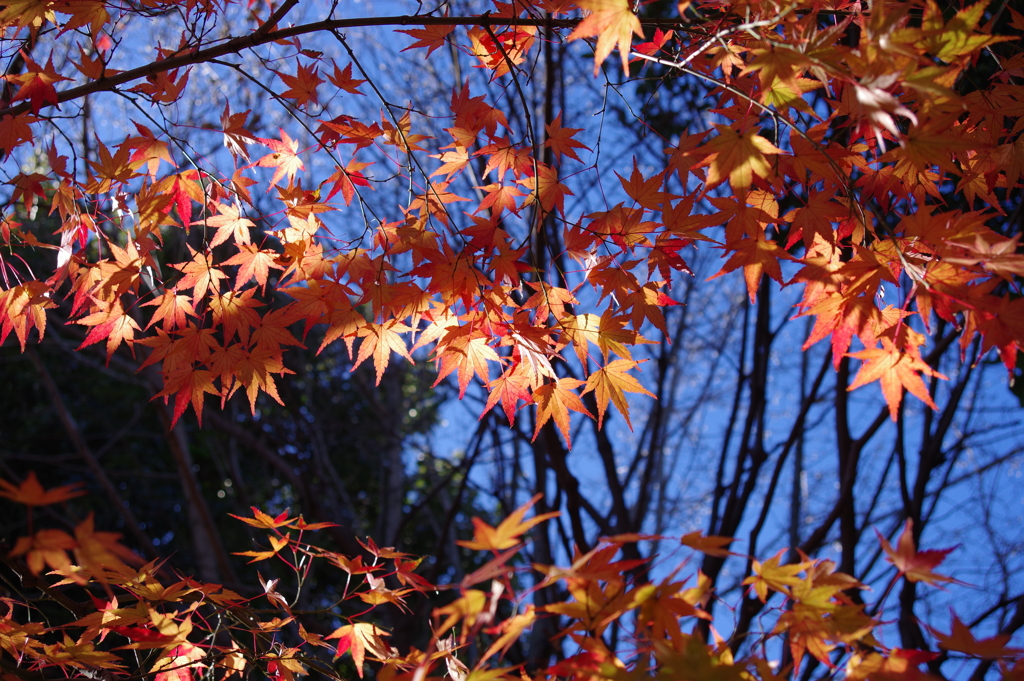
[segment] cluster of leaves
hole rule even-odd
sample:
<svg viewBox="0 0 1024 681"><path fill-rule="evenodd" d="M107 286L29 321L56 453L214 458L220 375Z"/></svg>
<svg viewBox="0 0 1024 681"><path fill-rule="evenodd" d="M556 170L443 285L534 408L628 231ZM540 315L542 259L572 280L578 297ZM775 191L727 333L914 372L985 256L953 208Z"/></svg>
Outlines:
<svg viewBox="0 0 1024 681"><path fill-rule="evenodd" d="M534 565L545 577L537 587L560 585L565 600L535 608L528 593L516 593L516 563L529 529L557 514L526 515L536 498L493 527L474 518L474 537L460 545L485 554L487 561L455 585L433 585L415 571L422 560L366 540L363 555L347 556L318 548L310 538L329 525L282 514L275 517L255 509L240 521L266 533L266 549L240 553L256 562L276 559L295 579L294 587L260 577L264 592L249 599L224 587L176 575L163 564L144 564L118 543L118 534L95 532L90 518L78 524L74 537L58 529L30 530L3 559L10 569L7 584L18 597L3 597L7 612L0 616L0 649L12 659L0 661L12 678L36 679L68 674L106 673L108 679L152 674L157 681L188 681L214 672L219 679L256 671L286 681L313 672L340 679L337 659L348 653L361 679L368 660L380 679L426 679L442 672L456 681L531 678L521 665L510 664L509 650L522 644L537 618L556 618L567 656L546 669L532 670L534 679L777 679L796 675L806 654L833 669L845 664L846 679L921 679L920 665L939 653L888 648L880 639L881 622L871 615L881 604L866 605L858 592L865 586L836 570L833 562L802 557L798 563L782 564L783 552L764 562L753 560L753 575L744 583L779 615L773 629L749 634L756 638L745 657L719 635L705 606L716 595L700 571L682 577L691 560L685 557L674 569L618 558L623 545L651 538L634 535L610 537L564 567ZM345 591L327 610L341 624L328 633L307 629L309 612L292 610L313 562L327 562L344 575ZM398 622L415 617L407 600L439 590L452 593L446 605L432 609L430 641L424 649L397 650L388 643L389 632L379 625L380 609L396 608ZM933 571L950 551L915 551L909 521L895 550L883 538L882 547L897 571L881 601L900 578L935 585L953 580ZM977 640L954 615L951 633L932 630L943 650L978 659L999 660L1008 673L1021 651L1007 647L1008 635ZM0 495L30 508L63 502L81 493L73 486L44 490L32 474L19 486L0 480ZM678 541L686 551L725 556L732 539L692 533ZM628 646L611 651L602 638L611 625L628 631ZM768 655L772 650L788 659L782 666ZM653 582L651 574L666 571L668 575Z"/></svg>
<svg viewBox="0 0 1024 681"><path fill-rule="evenodd" d="M505 110L466 84L452 94L448 138L430 155L427 136L414 132L412 113L385 106L378 121L320 115L309 148L282 129L278 139L259 138L247 128L248 113L224 109L220 130L235 165L220 172L177 159L170 135L140 123L120 145L98 144L85 169L44 132L57 105L96 93L117 92L156 108L189 96L191 67L273 42L293 49L296 72L275 71L278 101L308 113L330 98L364 96L368 76L356 60L343 65L299 43L304 34L329 33L348 50L340 29L360 22L338 19L278 28L296 3L289 0L237 39L214 39L191 29L226 15L230 2L149 3L183 12L187 26L175 51L158 46L155 62L127 72L108 67L121 45L116 28L135 8L92 0L74 3L13 3L0 11L0 28L33 44L46 34L82 55L69 75L25 55L23 73L5 76L10 96L0 111L0 150L7 156L28 145L46 145L47 171L12 173L10 202L2 221L0 339L45 333L47 312L66 296L71 320L88 328L81 346L105 342L108 357L125 346L162 372L164 400L173 399L175 420L191 405L200 419L206 395L225 401L241 390L253 405L261 392L280 401L274 377L287 372L282 354L315 325L326 325L322 347L342 339L358 365L372 359L379 380L394 352L410 360L418 348L432 348L441 379L456 373L461 392L476 378L490 390L485 411L500 404L511 423L523 404L536 404L536 432L552 420L568 441L570 410L603 419L610 403L629 420L627 393L644 393L630 348L645 342L644 327L667 333L662 309L671 303L672 276L688 270L682 254L697 241L714 243L727 259L718 275L742 270L752 300L765 275L782 283L784 264L804 290L797 312L816 319L806 346L830 337L836 363L848 355L862 362L852 389L878 380L894 419L905 389L934 407L921 376L937 377L909 317L939 318L960 327L963 348L978 338L1012 370L1024 341L1024 305L1013 282L1024 270L1017 243L988 225L1005 215L1000 199L1021 186L1024 163L1021 72L1024 54L997 57L998 37L986 33L984 1L946 17L934 2L859 3L741 2L680 3L677 16L659 18L653 41L630 45L644 28L626 0L513 0L474 17L404 17L424 28L404 30L427 59L446 43L476 58L480 69L513 83L503 100L507 107L537 45L571 26L567 41L595 38L594 70L617 46L628 74L630 57L696 76L715 86L714 129L691 131L667 149L668 169L646 173L634 163L617 176L627 200L587 214L567 214L565 177L588 149L556 114L541 129L513 130ZM380 177L402 178L410 198L354 239L330 231L330 213L357 203ZM42 201L61 219L58 245L17 223L15 207L29 211ZM273 170L265 188L281 201L277 213L257 215L251 190L262 170ZM24 247L56 250L56 267L37 278L17 254ZM987 82L961 85L964 70L989 57L999 65ZM162 248L169 229L189 232L188 252L182 260ZM571 346L583 374L557 370L555 360ZM307 170L306 155L319 154L334 168L326 178ZM542 277L547 257L566 263L557 281ZM363 155L372 147L388 165L375 176ZM911 295L893 301L884 288L912 281ZM948 208L944 197L953 192L977 209ZM547 231L556 230L564 251L547 253ZM457 194L453 183L468 178L476 199ZM284 305L271 305L275 290L292 298ZM1024 18L1008 8L1019 31Z"/></svg>

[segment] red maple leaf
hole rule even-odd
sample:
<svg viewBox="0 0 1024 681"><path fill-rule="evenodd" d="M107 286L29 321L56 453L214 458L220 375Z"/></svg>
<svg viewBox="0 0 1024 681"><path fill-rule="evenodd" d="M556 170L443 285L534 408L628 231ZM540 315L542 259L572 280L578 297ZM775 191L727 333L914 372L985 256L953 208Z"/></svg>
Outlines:
<svg viewBox="0 0 1024 681"><path fill-rule="evenodd" d="M921 581L934 585L941 583L959 582L953 578L933 572L934 568L941 564L947 555L952 552L954 548L938 550L917 551L914 544L913 535L913 521L908 517L894 551L888 540L875 530L880 542L889 562L896 566L899 571L908 581L915 582Z"/></svg>
<svg viewBox="0 0 1024 681"><path fill-rule="evenodd" d="M23 53L25 60L23 73L15 75L3 75L2 79L16 83L20 86L10 101L28 100L33 113L38 113L42 107L48 104L58 105L58 98L54 83L69 79L57 73L54 69L51 56L44 68Z"/></svg>

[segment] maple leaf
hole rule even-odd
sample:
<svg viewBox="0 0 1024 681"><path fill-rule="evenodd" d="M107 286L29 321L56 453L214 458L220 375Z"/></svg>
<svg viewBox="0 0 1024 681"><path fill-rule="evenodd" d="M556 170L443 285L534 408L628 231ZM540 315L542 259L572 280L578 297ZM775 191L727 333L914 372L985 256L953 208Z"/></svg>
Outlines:
<svg viewBox="0 0 1024 681"><path fill-rule="evenodd" d="M573 139L576 134L583 131L582 129L562 128L562 111L551 123L545 125L546 137L543 147L552 149L558 157L566 156L582 163L574 149L582 149L591 150L586 145Z"/></svg>
<svg viewBox="0 0 1024 681"><path fill-rule="evenodd" d="M58 105L58 98L54 83L69 79L57 73L53 68L52 55L44 68L30 58L26 56L24 64L24 73L16 75L4 75L1 79L19 84L19 88L12 98L11 102L28 99L33 113L38 113L42 107L48 104Z"/></svg>
<svg viewBox="0 0 1024 681"><path fill-rule="evenodd" d="M420 29L411 29L397 31L406 34L416 39L418 41L402 50L404 51L424 47L428 48L425 58L430 56L432 52L440 47L445 43L447 36L455 30L455 25L430 25Z"/></svg>
<svg viewBox="0 0 1024 681"><path fill-rule="evenodd" d="M341 89L352 94L366 96L358 90L359 85L367 81L361 80L353 79L352 74L352 65L350 62L343 70L339 70L336 63L334 66L334 71L333 75L329 75L328 78L332 84Z"/></svg>
<svg viewBox="0 0 1024 681"><path fill-rule="evenodd" d="M672 39L675 31L671 30L666 32L659 28L656 28L654 37L652 41L639 44L631 48L636 52L650 56L652 56L662 49L667 42Z"/></svg>
<svg viewBox="0 0 1024 681"><path fill-rule="evenodd" d="M733 555L738 555L728 550L727 547L736 540L732 537L712 536L705 536L699 531L695 531L681 537L680 542L683 545L707 555L724 558Z"/></svg>
<svg viewBox="0 0 1024 681"><path fill-rule="evenodd" d="M350 205L355 195L355 186L367 187L371 189L374 188L361 171L368 167L372 163L357 162L354 158L343 168L336 165L334 173L321 183L321 187L333 182L333 187L324 200L326 202L331 200L337 193L341 192L346 205Z"/></svg>
<svg viewBox="0 0 1024 681"><path fill-rule="evenodd" d="M195 224L204 224L218 229L208 245L211 249L232 238L237 245L241 246L250 243L249 227L256 227L253 222L241 216L239 204L223 204L217 203L217 208L219 215L209 217Z"/></svg>
<svg viewBox="0 0 1024 681"><path fill-rule="evenodd" d="M550 212L557 208L560 214L564 212L564 197L575 195L565 185L559 182L558 171L554 168L542 163L537 163L539 177L528 177L516 182L530 190L530 195L522 204L523 209L538 200L544 211Z"/></svg>
<svg viewBox="0 0 1024 681"><path fill-rule="evenodd" d="M537 406L536 425L532 440L535 440L548 420L553 420L565 439L568 447L571 448L571 441L569 429L569 409L583 414L591 418L595 417L588 411L574 391L585 383L577 379L563 378L548 382L533 390L533 399Z"/></svg>
<svg viewBox="0 0 1024 681"><path fill-rule="evenodd" d="M754 574L743 581L743 585L753 585L755 592L762 603L766 603L768 589L779 591L788 595L791 588L802 583L805 579L798 576L801 572L805 572L812 564L808 561L787 565L780 565L781 559L786 552L784 548L771 558L763 562L755 560L751 563Z"/></svg>
<svg viewBox="0 0 1024 681"><path fill-rule="evenodd" d="M268 538L272 547L267 551L257 551L235 552L233 554L252 558L248 563L253 563L268 559L276 556L279 552L290 544L289 538L285 536L281 537L270 535ZM247 522L247 519L241 518L242 520Z"/></svg>
<svg viewBox="0 0 1024 681"><path fill-rule="evenodd" d="M397 126L392 124L386 120L381 123L384 131L384 143L398 147L404 153L410 153L414 151L424 151L418 144L421 141L433 138L426 135L418 134L411 134L411 113L407 110L397 122Z"/></svg>
<svg viewBox="0 0 1024 681"><path fill-rule="evenodd" d="M631 431L632 425L629 416L629 406L624 393L627 392L643 394L654 398L654 395L644 388L636 378L626 372L637 367L641 362L633 361L628 359L616 359L589 376L583 394L594 391L598 410L598 428L602 427L604 417L609 401L613 403L618 411L625 419Z"/></svg>
<svg viewBox="0 0 1024 681"><path fill-rule="evenodd" d="M594 71L595 77L600 71L600 65L609 55L614 47L618 47L622 62L624 75L629 76L628 67L632 35L644 38L639 19L632 11L628 0L578 0L577 5L588 13L568 37L568 42L585 37L597 37Z"/></svg>
<svg viewBox="0 0 1024 681"><path fill-rule="evenodd" d="M189 296L178 294L176 289L167 289L158 299L141 304L145 306L159 306L145 328L148 329L158 322L163 321L162 328L169 332L185 327L187 322L187 316L196 317L197 315Z"/></svg>
<svg viewBox="0 0 1024 681"><path fill-rule="evenodd" d="M281 527L290 527L296 522L297 518L289 518L287 510L273 517L261 511L258 507L254 506L250 507L254 517L250 518L235 515L231 513L227 514L253 527L261 529L266 529L275 530Z"/></svg>
<svg viewBox="0 0 1024 681"><path fill-rule="evenodd" d="M903 105L888 91L899 79L899 74L893 73L868 77L852 85L853 93L852 113L855 118L863 121L874 131L879 149L885 149L883 131L900 140L906 139L893 118L893 114L907 118L915 125L919 122L914 112Z"/></svg>
<svg viewBox="0 0 1024 681"><path fill-rule="evenodd" d="M735 193L740 193L750 187L754 176L762 178L768 177L771 171L771 165L766 158L765 154L780 154L784 152L759 135L757 128L750 128L741 134L729 126L715 124L718 134L696 151L709 155L697 166L708 166L707 189L717 186L728 178Z"/></svg>
<svg viewBox="0 0 1024 681"><path fill-rule="evenodd" d="M298 154L298 143L290 138L286 131L280 129L282 140L266 139L259 139L260 143L271 149L272 153L266 155L256 162L257 166L276 169L268 186L268 191L279 183L281 179L287 176L289 183L293 182L296 173L304 169L304 165Z"/></svg>
<svg viewBox="0 0 1024 681"><path fill-rule="evenodd" d="M170 153L168 143L157 139L147 127L136 123L136 127L140 133L141 137L130 138L127 145L135 151L129 159L130 163L138 167L148 165L148 172L151 177L155 178L161 159L174 166Z"/></svg>
<svg viewBox="0 0 1024 681"><path fill-rule="evenodd" d="M488 338L484 336L470 337L470 328L466 326L466 333L461 333L452 341L446 339L442 350L439 346L438 355L439 366L437 377L432 387L436 386L445 378L457 369L460 399L464 396L466 390L473 377L477 375L487 384L490 380L488 361L500 362L502 358L487 344Z"/></svg>
<svg viewBox="0 0 1024 681"><path fill-rule="evenodd" d="M76 559L83 569L91 573L94 578L101 582L107 581L107 571L113 571L118 576L130 575L134 572L125 562L139 565L143 563L139 556L120 543L121 535L113 532L95 531L94 513L90 513L85 519L76 525L74 533L77 545L74 550Z"/></svg>
<svg viewBox="0 0 1024 681"><path fill-rule="evenodd" d="M635 156L633 162L633 169L629 180L624 179L621 175L616 174L623 188L629 197L642 207L651 210L659 210L671 198L670 194L660 191L663 184L666 172L659 173L648 180L644 179L638 168Z"/></svg>
<svg viewBox="0 0 1024 681"><path fill-rule="evenodd" d="M966 625L954 613L951 632L947 635L930 626L928 628L938 642L939 647L949 651L961 652L971 656L990 660L1008 657L1015 657L1021 654L1024 650L1005 647L1011 638L1011 634L1000 634L981 640L975 638L970 628Z"/></svg>
<svg viewBox="0 0 1024 681"><path fill-rule="evenodd" d="M190 681L194 680L193 671L203 670L208 666L200 662L208 655L203 649L188 643L183 643L172 648L158 659L149 672L154 674L154 681Z"/></svg>
<svg viewBox="0 0 1024 681"><path fill-rule="evenodd" d="M310 103L319 104L317 96L317 88L323 81L319 76L318 69L311 65L304 65L296 61L297 72L294 76L279 72L275 72L289 88L279 96L296 100L294 105L300 108L307 107Z"/></svg>
<svg viewBox="0 0 1024 681"><path fill-rule="evenodd" d="M468 201L468 199L447 191L449 181L441 183L431 182L429 187L421 194L417 195L409 205L409 210L418 210L421 216L432 215L437 218L447 227L450 223L449 215L445 205L456 202Z"/></svg>
<svg viewBox="0 0 1024 681"><path fill-rule="evenodd" d="M275 401L284 406L279 394L272 374L294 373L284 367L279 357L280 352L274 348L258 345L253 351L243 351L234 369L234 373L237 381L236 386L245 386L247 396L250 402L251 411L255 414L256 398L261 390L272 397Z"/></svg>
<svg viewBox="0 0 1024 681"><path fill-rule="evenodd" d="M833 228L832 223L850 214L849 210L835 201L826 192L812 194L809 198L806 205L788 213L783 217L792 224L786 247L791 248L801 237L806 248L810 249L814 241L815 235L819 235L827 242L835 244L836 233Z"/></svg>
<svg viewBox="0 0 1024 681"><path fill-rule="evenodd" d="M862 365L852 384L848 387L849 391L877 380L879 381L893 421L897 421L899 405L901 401L904 388L934 410L938 410L921 377L923 375L949 380L945 376L936 371L915 353L900 351L889 339L883 338L881 348L872 348L848 355L863 361Z"/></svg>
<svg viewBox="0 0 1024 681"><path fill-rule="evenodd" d="M343 625L330 634L324 637L325 640L339 639L335 659L347 652L351 654L357 673L361 679L364 675L364 662L367 651L377 660L385 660L392 657L393 653L382 637L390 635L373 624L362 622L358 622L353 624Z"/></svg>
<svg viewBox="0 0 1024 681"><path fill-rule="evenodd" d="M219 281L228 278L221 270L213 265L214 259L209 252L195 250L189 245L188 247L193 256L191 261L181 264L171 265L176 269L180 270L184 275L176 284L177 288L184 289L193 288L193 300L196 304L204 297L208 290L212 290L215 294L219 292Z"/></svg>
<svg viewBox="0 0 1024 681"><path fill-rule="evenodd" d="M290 306L269 311L260 318L252 333L252 341L259 347L263 348L276 355L280 354L282 345L303 346L300 342L296 340L287 327L297 321L293 314Z"/></svg>
<svg viewBox="0 0 1024 681"><path fill-rule="evenodd" d="M120 145L113 156L105 144L99 143L97 147L97 161L89 160L89 164L96 174L96 178L86 186L87 190L93 193L103 193L109 191L113 184L127 182L137 176L130 160L130 149L127 144Z"/></svg>
<svg viewBox="0 0 1024 681"><path fill-rule="evenodd" d="M452 176L458 174L465 168L469 161L469 155L466 149L461 147L453 151L447 151L437 155L431 155L431 158L437 158L443 162L440 167L430 174L430 177L444 175L446 180L450 181Z"/></svg>
<svg viewBox="0 0 1024 681"><path fill-rule="evenodd" d="M363 339L355 362L352 368L352 372L364 361L372 355L376 372L376 386L380 383L383 373L389 362L392 351L399 353L411 363L413 361L406 344L399 334L411 332L411 328L399 322L393 320L384 324L368 323L360 327L357 333Z"/></svg>
<svg viewBox="0 0 1024 681"><path fill-rule="evenodd" d="M222 327L224 343L230 343L236 332L243 343L248 343L250 329L260 325L260 318L258 314L253 308L262 305L256 300L252 300L256 289L248 289L239 293L229 291L222 295L215 295L208 302L210 308L213 313L214 324Z"/></svg>
<svg viewBox="0 0 1024 681"><path fill-rule="evenodd" d="M494 140L488 145L479 150L475 155L488 155L489 159L484 171L485 176L490 174L492 170L497 170L498 180L503 180L505 173L510 169L517 178L532 170L532 162L530 149L513 145L506 137L501 137Z"/></svg>
<svg viewBox="0 0 1024 681"><path fill-rule="evenodd" d="M78 349L83 348L103 340L107 339L107 360L108 364L116 349L124 342L128 342L130 348L135 337L134 333L140 329L133 317L122 309L119 299L106 309L93 313L74 323L92 327Z"/></svg>
<svg viewBox="0 0 1024 681"><path fill-rule="evenodd" d="M160 70L146 77L146 82L132 88L131 91L145 94L153 103L171 104L179 99L187 84L190 74L190 70L186 70L179 78L177 69L170 70Z"/></svg>
<svg viewBox="0 0 1024 681"><path fill-rule="evenodd" d="M616 317L610 308L604 312L600 318L592 314L587 314L576 316L568 315L561 318L560 322L565 338L572 342L575 351L582 365L586 368L588 351L587 342L594 342L600 349L606 362L610 351L630 361L632 356L627 346L637 342L637 333L623 328L627 320L622 317Z"/></svg>
<svg viewBox="0 0 1024 681"><path fill-rule="evenodd" d="M492 216L500 216L506 209L512 213L518 215L515 199L526 195L515 187L502 185L497 182L483 187L476 187L487 194L474 213L490 209Z"/></svg>
<svg viewBox="0 0 1024 681"><path fill-rule="evenodd" d="M248 146L249 142L255 142L256 138L244 127L249 111L231 114L227 102L221 119L224 137L224 145L235 158L241 157L249 162Z"/></svg>
<svg viewBox="0 0 1024 681"><path fill-rule="evenodd" d="M742 266L749 296L752 303L756 300L756 295L763 273L782 284L782 276L779 259L794 259L770 239L766 239L763 232L758 231L754 238L745 237L739 240L738 244L728 244L727 247L735 251L719 272L712 276L709 280L717 278Z"/></svg>
<svg viewBox="0 0 1024 681"><path fill-rule="evenodd" d="M932 571L956 548L937 550L929 550L918 552L914 546L913 533L913 521L908 517L895 549L890 544L876 529L876 533L889 562L893 564L906 579L911 582L921 581L933 585L937 585L941 583L960 583L954 579L947 576L938 574Z"/></svg>
<svg viewBox="0 0 1024 681"><path fill-rule="evenodd" d="M558 517L560 512L550 512L534 516L528 520L524 520L526 512L544 496L538 493L530 500L508 515L496 528L489 525L477 517L472 518L474 529L474 537L472 541L463 540L455 542L459 545L472 550L499 552L517 546L521 541L520 537L536 525L548 519Z"/></svg>
<svg viewBox="0 0 1024 681"><path fill-rule="evenodd" d="M0 477L0 496L9 499L13 502L28 506L43 506L63 502L76 497L84 495L85 491L81 489L82 483L73 483L46 490L42 486L39 482L34 471L29 471L22 483L16 486Z"/></svg>
<svg viewBox="0 0 1024 681"><path fill-rule="evenodd" d="M504 412L509 421L510 426L514 425L515 415L519 401L532 404L533 398L529 390L533 380L524 363L520 362L507 369L501 376L486 384L489 391L488 399L480 417L481 419L500 401Z"/></svg>
<svg viewBox="0 0 1024 681"><path fill-rule="evenodd" d="M28 114L17 116L6 116L0 117L0 158L4 157L17 147L34 139L31 124L39 120Z"/></svg>
<svg viewBox="0 0 1024 681"><path fill-rule="evenodd" d="M26 563L33 574L39 574L46 565L63 574L73 574L71 562L68 553L76 547L77 543L73 537L62 530L52 529L45 529L37 532L30 537L20 537L11 551L12 556L26 555ZM77 577L74 581L83 582L83 578Z"/></svg>
<svg viewBox="0 0 1024 681"><path fill-rule="evenodd" d="M155 397L164 397L165 401L170 395L175 395L172 423L172 427L177 422L191 402L196 415L198 423L202 425L202 412L205 394L219 395L220 393L214 386L214 376L212 372L192 365L190 361L187 365L180 366L165 376L165 388Z"/></svg>
<svg viewBox="0 0 1024 681"><path fill-rule="evenodd" d="M278 262L279 254L273 251L260 249L252 244L241 245L238 253L222 263L224 265L239 265L235 286L240 287L254 278L261 288L266 286L270 269L285 269Z"/></svg>

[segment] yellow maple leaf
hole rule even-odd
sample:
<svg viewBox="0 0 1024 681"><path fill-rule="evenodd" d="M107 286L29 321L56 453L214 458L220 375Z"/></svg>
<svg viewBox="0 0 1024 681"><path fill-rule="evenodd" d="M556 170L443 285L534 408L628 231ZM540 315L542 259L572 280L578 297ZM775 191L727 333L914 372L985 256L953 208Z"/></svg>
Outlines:
<svg viewBox="0 0 1024 681"><path fill-rule="evenodd" d="M598 74L600 65L611 52L614 47L618 46L622 61L624 74L628 76L628 61L631 48L631 33L643 38L640 21L631 10L628 0L579 0L578 5L589 13L568 37L568 41L589 37L596 37L594 76Z"/></svg>

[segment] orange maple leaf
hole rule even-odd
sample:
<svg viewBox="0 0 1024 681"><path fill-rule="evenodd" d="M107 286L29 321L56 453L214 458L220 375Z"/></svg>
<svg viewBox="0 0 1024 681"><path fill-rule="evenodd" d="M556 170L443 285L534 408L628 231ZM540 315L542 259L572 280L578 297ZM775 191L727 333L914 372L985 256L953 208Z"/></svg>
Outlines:
<svg viewBox="0 0 1024 681"><path fill-rule="evenodd" d="M530 194L520 207L524 208L539 200L544 212L551 212L557 208L560 213L564 212L564 197L575 195L565 185L559 182L558 173L556 168L537 162L538 177L527 177L521 180L517 180L517 183L530 190Z"/></svg>
<svg viewBox="0 0 1024 681"><path fill-rule="evenodd" d="M321 187L328 184L333 183L331 190L323 201L330 201L337 193L341 192L346 205L350 205L355 196L355 186L360 186L372 189L374 188L361 171L371 165L371 163L359 162L352 158L344 169L336 164L334 173L321 183Z"/></svg>
<svg viewBox="0 0 1024 681"><path fill-rule="evenodd" d="M42 486L39 482L34 471L30 471L20 485L16 486L8 481L0 479L0 497L4 497L21 504L28 506L45 506L65 501L72 498L84 495L85 491L81 489L82 483L73 483L46 490Z"/></svg>
<svg viewBox="0 0 1024 681"><path fill-rule="evenodd" d="M184 275L181 280L177 282L176 287L182 289L193 288L193 302L197 303L204 297L208 290L219 293L219 281L228 277L222 271L213 265L214 260L210 252L194 250L188 245L193 257L191 261L181 264L171 265L176 269L180 270Z"/></svg>
<svg viewBox="0 0 1024 681"><path fill-rule="evenodd" d="M229 105L225 103L225 108L221 118L224 137L224 145L235 158L241 157L249 162L249 156L247 147L250 142L257 141L249 130L244 127L249 111L234 113L230 113Z"/></svg>
<svg viewBox="0 0 1024 681"><path fill-rule="evenodd" d="M709 166L706 188L710 189L722 183L728 178L735 193L741 194L751 186L753 175L765 179L771 171L771 165L766 158L765 154L780 154L784 152L758 134L757 128L750 128L741 134L728 126L716 124L719 134L697 150L697 152L710 154L696 166Z"/></svg>
<svg viewBox="0 0 1024 681"><path fill-rule="evenodd" d="M913 537L913 521L908 517L895 550L887 540L876 530L880 542L889 562L896 566L900 573L910 582L922 581L934 585L942 583L961 583L953 578L933 572L934 568L941 564L947 555L955 549L930 550L918 552L915 547Z"/></svg>
<svg viewBox="0 0 1024 681"><path fill-rule="evenodd" d="M279 256L276 252L269 250L262 250L253 244L240 245L238 253L222 263L224 265L239 265L235 284L236 288L241 287L250 280L255 278L260 287L265 287L269 274L270 268L283 269L277 262Z"/></svg>
<svg viewBox="0 0 1024 681"><path fill-rule="evenodd" d="M548 519L560 516L559 512L550 512L538 515L528 520L523 520L527 511L541 499L543 495L537 494L529 501L515 510L495 528L489 525L477 517L472 518L474 529L474 539L470 541L456 541L458 545L474 550L499 552L514 547L520 543L520 537L536 525Z"/></svg>
<svg viewBox="0 0 1024 681"><path fill-rule="evenodd" d="M172 428L186 409L190 402L196 414L198 423L202 426L202 412L205 394L221 395L219 391L213 386L214 374L210 371L192 365L191 361L165 376L165 388L155 397L164 397L165 401L171 395L175 395L175 401L172 422Z"/></svg>
<svg viewBox="0 0 1024 681"><path fill-rule="evenodd" d="M560 112L553 122L545 126L547 138L543 147L552 149L556 156L567 156L577 161L582 162L576 153L575 148L590 150L587 146L573 139L576 134L583 131L582 129L562 128L562 113Z"/></svg>
<svg viewBox="0 0 1024 681"><path fill-rule="evenodd" d="M578 6L589 13L568 37L568 41L589 37L598 37L595 53L594 76L599 73L601 64L609 55L614 47L618 47L622 62L624 75L629 76L628 67L632 34L644 38L639 20L633 12L627 0L578 0Z"/></svg>
<svg viewBox="0 0 1024 681"><path fill-rule="evenodd" d="M921 378L921 374L946 380L948 378L936 371L914 352L901 352L888 338L882 338L882 348L872 348L848 355L864 361L854 381L846 390L850 391L877 380L879 381L893 421L897 419L899 405L901 401L904 388L934 410L938 409Z"/></svg>
<svg viewBox="0 0 1024 681"><path fill-rule="evenodd" d="M262 157L256 164L260 167L277 168L268 185L268 192L283 178L287 176L289 183L293 182L297 172L304 169L304 165L298 154L298 142L291 139L287 132L281 129L282 140L266 139L259 139L260 143L270 148L273 152Z"/></svg>
<svg viewBox="0 0 1024 681"><path fill-rule="evenodd" d="M588 378L583 394L594 391L597 404L599 429L603 424L603 419L610 400L625 419L631 431L632 425L629 416L629 406L625 396L625 392L637 393L653 397L655 396L644 388L637 379L626 372L638 366L641 362L624 359L616 359L592 374Z"/></svg>
<svg viewBox="0 0 1024 681"><path fill-rule="evenodd" d="M63 574L73 575L73 568L67 552L75 548L77 544L73 537L62 530L54 529L46 529L36 532L32 537L20 537L11 552L12 557L27 554L26 562L32 573L37 574L47 565ZM80 576L75 581L85 581Z"/></svg>
<svg viewBox="0 0 1024 681"><path fill-rule="evenodd" d="M1017 648L1007 648L1006 644L1011 640L1011 634L998 634L989 638L979 640L975 638L970 628L966 625L954 614L951 632L947 635L929 626L929 631L937 638L939 647L949 651L960 652L985 659L996 659L1004 657L1015 657L1024 651Z"/></svg>
<svg viewBox="0 0 1024 681"><path fill-rule="evenodd" d="M695 531L681 537L680 542L683 545L710 556L721 557L723 558L734 555L739 555L728 550L727 547L735 541L733 537L713 536L715 535L705 536L699 531Z"/></svg>
<svg viewBox="0 0 1024 681"><path fill-rule="evenodd" d="M667 171L664 171L646 180L639 170L635 156L633 162L633 169L628 181L617 173L620 183L628 196L641 206L653 211L660 211L664 204L672 198L670 194L661 191Z"/></svg>
<svg viewBox="0 0 1024 681"><path fill-rule="evenodd" d="M494 349L487 344L489 337L485 336L470 337L470 327L459 327L467 329L466 333L461 333L451 342L447 342L439 352L439 361L438 374L433 387L457 369L460 399L462 399L468 386L474 375L478 375L485 384L490 382L488 360L500 363L501 359Z"/></svg>
<svg viewBox="0 0 1024 681"><path fill-rule="evenodd" d="M289 527L298 519L294 518L288 518L288 512L284 511L275 517L269 515L263 512L253 505L250 509L253 513L253 518L248 518L228 513L229 515L253 527L261 529L268 529L275 530L281 527Z"/></svg>
<svg viewBox="0 0 1024 681"><path fill-rule="evenodd" d="M267 551L256 551L234 552L233 555L252 557L252 560L248 561L250 564L271 558L276 555L284 548L288 546L290 542L287 537L281 537L270 535L269 540L271 544L271 549ZM241 518L244 522L248 519Z"/></svg>
<svg viewBox="0 0 1024 681"><path fill-rule="evenodd" d="M756 300L756 295L763 273L782 284L782 275L779 259L794 259L773 241L765 238L764 233L758 231L754 238L744 237L737 242L727 244L726 248L734 250L733 254L719 272L708 279L711 280L742 267L751 303Z"/></svg>
<svg viewBox="0 0 1024 681"><path fill-rule="evenodd" d="M208 247L213 248L233 237L235 243L240 246L250 243L249 227L255 227L254 223L246 218L241 216L239 204L217 204L218 215L206 218L204 223L208 226L218 228ZM203 224L203 220L194 224Z"/></svg>
<svg viewBox="0 0 1024 681"><path fill-rule="evenodd" d="M486 385L489 390L488 399L480 418L484 415L500 401L504 412L509 421L510 426L514 425L515 415L520 400L530 404L533 400L528 388L532 383L532 378L524 362L519 362L507 370L500 376Z"/></svg>
<svg viewBox="0 0 1024 681"><path fill-rule="evenodd" d="M572 448L569 427L569 410L581 413L593 419L593 415L588 411L574 390L585 383L577 379L567 378L561 378L542 385L533 391L533 398L537 406L537 410L535 431L532 440L536 439L542 428L549 420L553 420L565 439L568 447Z"/></svg>
<svg viewBox="0 0 1024 681"><path fill-rule="evenodd" d="M369 623L359 622L358 623L341 626L332 633L324 637L325 640L334 639L339 639L335 658L339 657L346 652L350 652L359 677L363 678L364 672L363 668L366 652L370 652L376 659L383 660L392 656L389 646L385 642L382 637L390 634Z"/></svg>
<svg viewBox="0 0 1024 681"><path fill-rule="evenodd" d="M185 327L187 320L187 316L198 317L189 296L178 294L176 288L165 289L164 294L157 299L141 304L145 306L159 306L146 326L147 330L158 322L162 321L162 328L169 332Z"/></svg>
<svg viewBox="0 0 1024 681"><path fill-rule="evenodd" d="M123 311L120 300L116 300L108 309L96 312L75 323L93 327L77 349L81 349L105 339L107 340L107 363L122 342L128 342L130 348L134 337L134 332L140 330L133 317Z"/></svg>
<svg viewBox="0 0 1024 681"><path fill-rule="evenodd" d="M413 363L406 344L399 334L411 332L411 328L395 320L381 324L369 323L359 328L357 334L363 338L356 360L352 368L352 372L372 354L376 371L376 384L379 385L382 375L390 360L391 351L395 351Z"/></svg>

